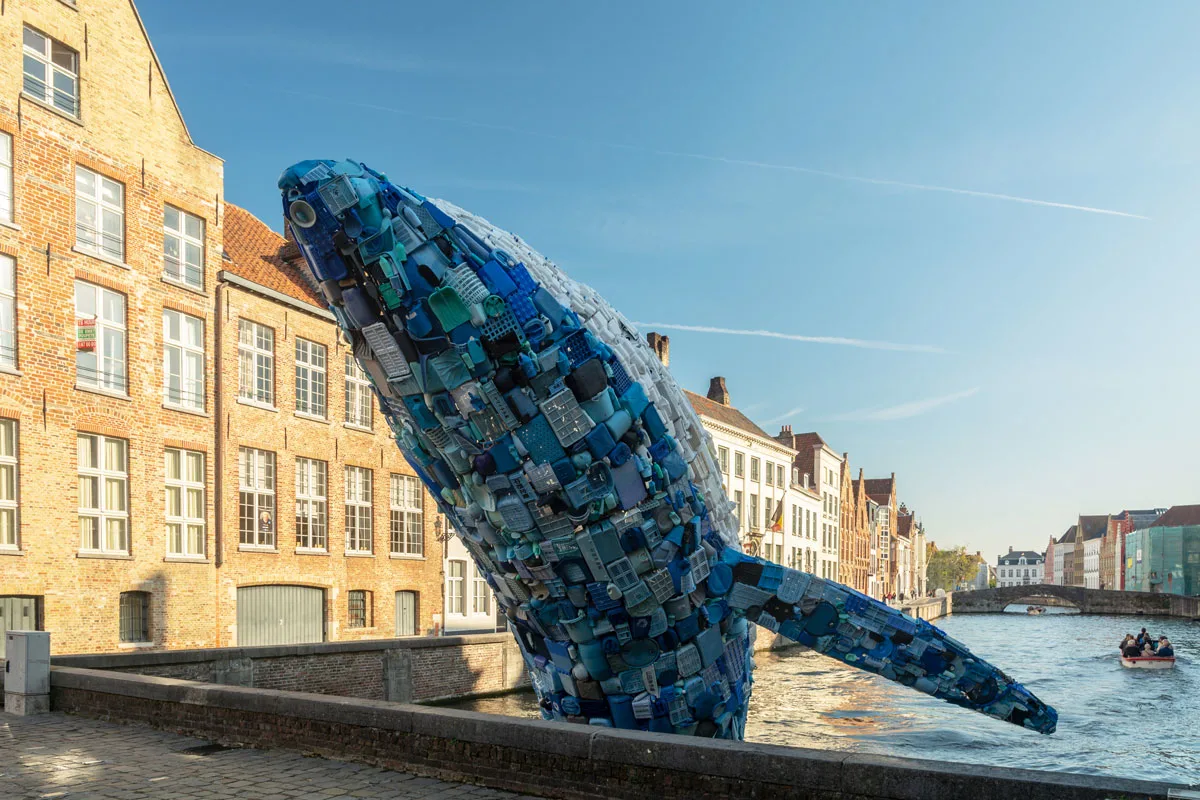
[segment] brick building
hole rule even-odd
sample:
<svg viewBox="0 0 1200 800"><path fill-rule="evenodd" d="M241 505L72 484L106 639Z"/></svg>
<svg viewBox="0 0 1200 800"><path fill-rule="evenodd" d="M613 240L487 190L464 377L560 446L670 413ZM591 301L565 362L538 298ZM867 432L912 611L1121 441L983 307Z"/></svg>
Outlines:
<svg viewBox="0 0 1200 800"><path fill-rule="evenodd" d="M876 513L877 567L877 584L881 597L896 592L897 548L895 539L897 532L899 510L897 500L895 472L888 479L867 479L863 485L867 497L877 505Z"/></svg>
<svg viewBox="0 0 1200 800"><path fill-rule="evenodd" d="M840 481L842 495L839 570L840 581L863 593L869 593L871 588L870 549L871 535L865 494L862 490L863 472L861 467L857 481L852 478L848 453L843 453Z"/></svg>
<svg viewBox="0 0 1200 800"><path fill-rule="evenodd" d="M0 17L0 41L7 42L0 95L0 623L7 628L43 627L51 631L54 652L95 652L130 647L192 647L236 642L239 591L248 584L279 582L319 590L322 608L319 631L276 633L337 638L395 634L394 591L425 593L414 626L426 630L441 607L440 549L426 560L388 557L391 476L408 474L375 413L367 432L343 426L344 348L301 281L277 275L283 241L243 211L223 204L223 162L194 144L133 4L127 0L41 0L12 5ZM293 512L275 521L273 510L292 507L297 458L327 463L327 555L298 556ZM250 463L259 484L252 500L271 512L260 533L273 535L277 553L240 547L239 464L243 447L275 456ZM355 524L374 526L370 558L345 556L342 528L346 466L370 493L354 493ZM248 347L251 382L275 393L275 411L238 402L241 320L258 323ZM297 387L312 401L319 349L297 350L300 338L324 348L326 422L298 414ZM371 634L349 630L351 592L374 592ZM414 520L428 504L422 491L396 509ZM438 549L426 514L413 538ZM283 596L260 590L253 609L264 613ZM267 381L267 344L274 335L275 363ZM356 593L355 622L370 613ZM310 522L317 497L303 497Z"/></svg>

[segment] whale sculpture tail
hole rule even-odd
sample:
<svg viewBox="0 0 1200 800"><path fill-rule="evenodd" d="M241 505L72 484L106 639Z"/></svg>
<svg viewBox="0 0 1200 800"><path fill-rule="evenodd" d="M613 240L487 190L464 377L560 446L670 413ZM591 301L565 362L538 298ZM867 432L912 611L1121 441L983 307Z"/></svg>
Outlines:
<svg viewBox="0 0 1200 800"><path fill-rule="evenodd" d="M741 739L752 685L752 622L843 662L956 704L1044 733L1054 732L1057 714L1023 687L930 624L911 618L847 587L740 553L737 527L713 460L711 442L677 385L629 324L595 292L571 280L522 241L451 205L433 202L354 161L304 161L284 171L279 182L287 218L319 288L367 374L401 450L471 554L503 608L523 653L545 717L607 726Z"/></svg>

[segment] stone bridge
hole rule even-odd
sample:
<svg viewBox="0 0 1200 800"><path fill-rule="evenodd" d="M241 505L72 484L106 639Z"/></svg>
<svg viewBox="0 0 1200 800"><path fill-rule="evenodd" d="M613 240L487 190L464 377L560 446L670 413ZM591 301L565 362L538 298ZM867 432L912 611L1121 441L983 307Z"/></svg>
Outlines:
<svg viewBox="0 0 1200 800"><path fill-rule="evenodd" d="M1183 617L1193 619L1200 618L1200 598L1154 593L1086 589L1081 587L1040 584L1025 586L1000 587L992 589L954 592L952 600L953 613L998 613L1011 604L1036 604L1039 598L1054 598L1077 608L1084 614L1147 615Z"/></svg>

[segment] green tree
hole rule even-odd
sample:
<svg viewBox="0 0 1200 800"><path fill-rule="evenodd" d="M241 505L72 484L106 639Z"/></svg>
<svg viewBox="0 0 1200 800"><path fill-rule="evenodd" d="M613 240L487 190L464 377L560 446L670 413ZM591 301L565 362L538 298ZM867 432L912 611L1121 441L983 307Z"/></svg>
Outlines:
<svg viewBox="0 0 1200 800"><path fill-rule="evenodd" d="M979 563L975 556L968 554L963 546L940 550L931 554L927 564L927 584L934 589L940 588L950 592L955 586L974 577L977 573Z"/></svg>

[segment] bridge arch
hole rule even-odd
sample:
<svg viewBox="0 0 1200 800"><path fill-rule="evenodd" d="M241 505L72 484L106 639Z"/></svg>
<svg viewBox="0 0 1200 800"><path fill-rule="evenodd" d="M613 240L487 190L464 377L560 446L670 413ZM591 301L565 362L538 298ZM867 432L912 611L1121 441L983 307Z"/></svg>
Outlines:
<svg viewBox="0 0 1200 800"><path fill-rule="evenodd" d="M1001 613L1008 605L1040 597L1055 598L1073 605L1083 614L1147 615L1194 617L1200 616L1200 598L1190 598L1167 594L1088 589L1082 587L1039 584L954 592L952 596L952 613Z"/></svg>

